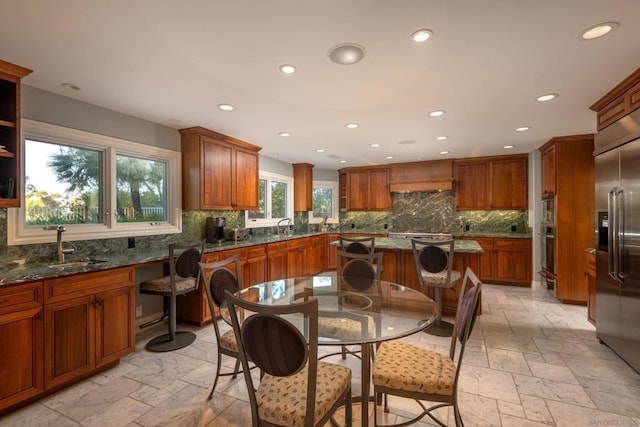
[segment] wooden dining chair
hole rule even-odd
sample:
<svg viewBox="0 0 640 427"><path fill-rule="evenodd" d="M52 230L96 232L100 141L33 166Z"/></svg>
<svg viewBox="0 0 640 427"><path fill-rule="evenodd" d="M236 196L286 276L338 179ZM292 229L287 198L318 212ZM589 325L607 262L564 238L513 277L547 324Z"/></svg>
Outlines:
<svg viewBox="0 0 640 427"><path fill-rule="evenodd" d="M314 298L304 302L270 306L248 302L226 290L226 298L243 368L251 409L253 426L268 425L293 427L300 426L308 427L322 425L328 421L340 406L345 406L345 425L350 426L352 417L351 370L342 366L318 361L318 300ZM249 367L249 360L258 366L264 374L258 384L254 383Z"/></svg>
<svg viewBox="0 0 640 427"><path fill-rule="evenodd" d="M199 263L200 270L204 285L211 314L213 318L213 325L216 337L217 351L217 367L213 385L210 393L208 399L212 398L220 376L231 376L234 380L240 372L240 360L238 348L233 330L231 329L221 335L216 316L216 309L219 309L225 301L225 291L227 290L234 293L242 289L242 273L239 255L237 254L219 261L211 263ZM236 359L234 371L221 373L223 355L229 357Z"/></svg>
<svg viewBox="0 0 640 427"><path fill-rule="evenodd" d="M442 320L442 312L443 308L442 299L442 289L452 288L456 286L461 277L461 273L453 269L454 247L455 242L453 238L447 239L425 239L415 238L411 240L415 267L421 285L433 288L433 295L439 311L438 318L425 332L434 335L444 337L448 337L452 335L453 327L451 323ZM448 251L444 251L443 247L448 247Z"/></svg>
<svg viewBox="0 0 640 427"><path fill-rule="evenodd" d="M400 341L389 341L382 343L378 350L373 367L374 394L377 398L383 393L385 409L388 413L387 394L414 399L423 411L409 421L398 425L411 425L427 415L441 426L447 426L432 413L436 409L452 405L456 426L463 426L457 395L459 375L467 341L472 331L479 309L482 284L470 268L467 268L463 281L461 293L459 298L453 332L448 356ZM427 408L422 401L439 402ZM374 413L375 426L378 426L376 409ZM459 342L460 348L456 354L456 347Z"/></svg>
<svg viewBox="0 0 640 427"><path fill-rule="evenodd" d="M186 347L195 341L196 335L189 331L176 331L176 297L197 290L200 282L198 264L201 260L204 250L205 240L190 244L182 243L169 244L169 275L145 281L139 284L139 293L158 295L164 296L165 313L161 318L142 325L141 328L158 322L168 318L168 333L154 338L148 342L145 348L149 351L156 352L162 352L171 351Z"/></svg>

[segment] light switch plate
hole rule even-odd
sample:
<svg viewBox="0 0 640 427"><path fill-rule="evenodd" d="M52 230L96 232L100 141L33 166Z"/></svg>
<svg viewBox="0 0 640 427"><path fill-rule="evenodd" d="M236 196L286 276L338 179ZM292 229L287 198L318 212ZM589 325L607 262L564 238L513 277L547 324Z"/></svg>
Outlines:
<svg viewBox="0 0 640 427"><path fill-rule="evenodd" d="M142 312L143 306L141 305L137 306L136 307L136 318L142 317Z"/></svg>

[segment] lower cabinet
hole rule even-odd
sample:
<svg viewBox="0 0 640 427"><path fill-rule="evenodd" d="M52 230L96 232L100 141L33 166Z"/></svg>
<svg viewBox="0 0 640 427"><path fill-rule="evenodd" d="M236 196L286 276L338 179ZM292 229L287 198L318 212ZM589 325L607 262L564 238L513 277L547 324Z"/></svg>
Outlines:
<svg viewBox="0 0 640 427"><path fill-rule="evenodd" d="M337 269L337 253L338 247L329 245L331 242L339 240L340 234L336 233L330 233L326 235L326 269L333 270Z"/></svg>
<svg viewBox="0 0 640 427"><path fill-rule="evenodd" d="M110 363L135 350L135 305L134 272L133 268L123 268L48 280L44 281L45 299L44 322L44 356L45 388L54 387L86 374L97 368Z"/></svg>
<svg viewBox="0 0 640 427"><path fill-rule="evenodd" d="M5 408L38 394L44 391L43 346L43 305L42 282L30 283L0 288L0 341L1 345L0 356L0 411Z"/></svg>
<svg viewBox="0 0 640 427"><path fill-rule="evenodd" d="M31 397L35 397L55 387L74 381L98 368L116 361L121 357L135 350L135 309L134 268L121 268L91 273L80 274L31 283L0 288L0 412Z"/></svg>
<svg viewBox="0 0 640 427"><path fill-rule="evenodd" d="M480 257L479 269L477 273L482 281L486 283L507 284L522 286L530 286L532 279L532 261L531 238L481 238L469 237L468 239L477 241L482 247L484 252Z"/></svg>

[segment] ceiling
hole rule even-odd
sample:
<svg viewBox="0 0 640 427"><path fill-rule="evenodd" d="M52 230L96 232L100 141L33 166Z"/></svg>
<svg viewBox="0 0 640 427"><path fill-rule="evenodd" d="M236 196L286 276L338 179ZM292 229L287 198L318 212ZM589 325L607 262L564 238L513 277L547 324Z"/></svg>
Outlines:
<svg viewBox="0 0 640 427"><path fill-rule="evenodd" d="M89 1L85 0L0 0L0 58L34 70L25 80L25 84L178 129L200 125L263 147L261 154L291 163L308 162L320 169L438 159L531 152L553 136L594 133L596 117L588 107L640 65L640 2L636 0L457 0L325 0L317 2L294 0L134 0ZM328 50L342 43L355 43L366 48L364 60L352 65L337 65L329 60ZM607 21L619 22L618 30L593 41L578 40L583 29ZM409 36L422 27L434 32L426 43L414 43ZM278 69L281 64L294 64L298 72L287 76ZM551 102L537 102L536 97L551 92L560 96ZM234 111L220 111L217 104L234 104ZM427 114L436 109L447 113L435 119ZM62 87L62 83L78 85L78 92ZM344 127L353 121L361 126L355 130ZM528 132L515 132L520 126L531 126ZM280 132L291 132L289 137L278 136ZM438 142L436 136L450 137Z"/></svg>

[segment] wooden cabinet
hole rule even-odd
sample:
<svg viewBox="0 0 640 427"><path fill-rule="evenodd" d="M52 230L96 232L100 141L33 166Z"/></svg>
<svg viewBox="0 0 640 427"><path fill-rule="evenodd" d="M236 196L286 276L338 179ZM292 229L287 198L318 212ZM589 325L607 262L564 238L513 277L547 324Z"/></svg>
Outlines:
<svg viewBox="0 0 640 427"><path fill-rule="evenodd" d="M420 191L430 191L451 190L453 187L453 159L447 159L445 160L423 161L391 164L390 183L390 191L395 192Z"/></svg>
<svg viewBox="0 0 640 427"><path fill-rule="evenodd" d="M20 80L32 72L31 70L0 60L0 145L5 147L0 152L0 208L19 207L20 203L21 177L22 153L20 139Z"/></svg>
<svg viewBox="0 0 640 427"><path fill-rule="evenodd" d="M546 149L541 154L541 189L543 198L555 196L556 192L556 148L554 144Z"/></svg>
<svg viewBox="0 0 640 427"><path fill-rule="evenodd" d="M477 241L482 247L484 251L480 256L479 264L476 272L481 280L486 283L507 284L521 286L530 286L532 279L532 261L531 238L489 238L469 237L464 239Z"/></svg>
<svg viewBox="0 0 640 427"><path fill-rule="evenodd" d="M597 130L601 130L627 115L640 107L640 67L594 104L590 108L597 113Z"/></svg>
<svg viewBox="0 0 640 427"><path fill-rule="evenodd" d="M313 169L314 165L306 163L301 163L297 164L293 164L294 192L294 212L302 211L304 212L313 210Z"/></svg>
<svg viewBox="0 0 640 427"><path fill-rule="evenodd" d="M44 388L43 370L43 282L30 283L0 288L0 343L2 349L0 353L0 410L43 392Z"/></svg>
<svg viewBox="0 0 640 427"><path fill-rule="evenodd" d="M258 208L259 162L258 152L261 148L243 141L200 127L179 130L181 134L182 160L182 194L184 210L245 210Z"/></svg>
<svg viewBox="0 0 640 427"><path fill-rule="evenodd" d="M588 313L588 321L594 325L596 324L596 257L595 252L590 252L585 252L586 265L586 269L585 273L588 297L587 301Z"/></svg>
<svg viewBox="0 0 640 427"><path fill-rule="evenodd" d="M135 309L134 272L133 268L122 268L64 277L44 281L44 372L45 388L53 387L65 383L89 373L95 369L110 363L135 350Z"/></svg>
<svg viewBox="0 0 640 427"><path fill-rule="evenodd" d="M454 172L456 183L456 209L461 210L487 210L491 209L512 210L526 210L528 206L528 155L523 155L485 157L455 160L454 165Z"/></svg>
<svg viewBox="0 0 640 427"><path fill-rule="evenodd" d="M340 234L336 233L330 233L326 235L326 269L333 270L337 269L337 253L338 247L330 245L331 242L339 240Z"/></svg>
<svg viewBox="0 0 640 427"><path fill-rule="evenodd" d="M307 274L312 275L318 274L322 272L325 268L326 262L326 235L321 235L317 236L309 237L310 245L307 258L307 262L309 266L309 270Z"/></svg>
<svg viewBox="0 0 640 427"><path fill-rule="evenodd" d="M548 179L555 178L554 182L544 183L545 176L543 173L543 188L554 189L555 201L555 237L554 241L556 290L556 297L564 302L587 304L587 290L584 284L584 274L586 267L584 248L593 246L593 235L595 227L594 211L595 207L595 179L594 170L595 164L593 155L594 145L594 135L588 134L552 138L539 149L544 157L553 151L553 165L549 162L548 167L555 166L547 175Z"/></svg>
<svg viewBox="0 0 640 427"><path fill-rule="evenodd" d="M365 167L340 169L339 174L340 196L340 208L352 211L390 211L392 208L392 201L389 181L390 167L386 166L382 167Z"/></svg>

